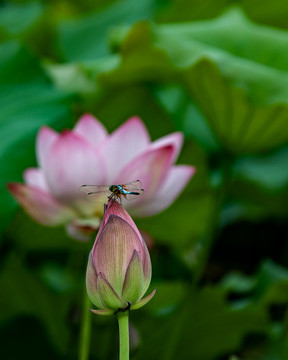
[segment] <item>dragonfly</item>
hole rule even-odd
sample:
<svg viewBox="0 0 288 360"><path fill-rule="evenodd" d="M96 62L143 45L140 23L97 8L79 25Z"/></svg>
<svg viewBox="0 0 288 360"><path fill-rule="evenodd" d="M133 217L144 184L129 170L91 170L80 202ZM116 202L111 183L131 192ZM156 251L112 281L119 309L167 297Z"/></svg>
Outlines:
<svg viewBox="0 0 288 360"><path fill-rule="evenodd" d="M87 200L96 201L101 201L101 196L106 196L108 199L117 200L121 203L123 198L128 201L133 200L140 197L144 194L144 189L142 189L142 184L140 180L136 180L125 184L109 185L83 185L80 187L80 191L85 192Z"/></svg>

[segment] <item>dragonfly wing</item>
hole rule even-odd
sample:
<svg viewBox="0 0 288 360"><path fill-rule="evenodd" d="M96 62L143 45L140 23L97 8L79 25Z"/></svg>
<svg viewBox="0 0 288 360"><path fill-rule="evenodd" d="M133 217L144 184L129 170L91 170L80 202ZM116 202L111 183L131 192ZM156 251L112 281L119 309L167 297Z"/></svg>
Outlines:
<svg viewBox="0 0 288 360"><path fill-rule="evenodd" d="M87 194L91 193L104 192L106 191L107 193L111 192L109 190L109 185L82 185L79 189L80 191L85 193Z"/></svg>
<svg viewBox="0 0 288 360"><path fill-rule="evenodd" d="M124 189L128 191L132 191L137 189L141 189L142 187L142 182L139 180L135 180L137 181L131 181L133 182L126 183L122 185Z"/></svg>
<svg viewBox="0 0 288 360"><path fill-rule="evenodd" d="M111 195L111 192L108 185L83 185L80 187L80 191L86 195L85 198L90 201L94 201L98 202L103 203L107 202L107 198Z"/></svg>
<svg viewBox="0 0 288 360"><path fill-rule="evenodd" d="M126 199L128 201L136 199L140 197L144 194L144 190L142 189L133 189L135 190L130 192L132 193L128 194L124 194L122 195L124 199Z"/></svg>
<svg viewBox="0 0 288 360"><path fill-rule="evenodd" d="M87 200L102 203L106 203L108 202L108 198L111 193L112 192L102 191L96 191L98 192L93 192L87 193L85 197Z"/></svg>

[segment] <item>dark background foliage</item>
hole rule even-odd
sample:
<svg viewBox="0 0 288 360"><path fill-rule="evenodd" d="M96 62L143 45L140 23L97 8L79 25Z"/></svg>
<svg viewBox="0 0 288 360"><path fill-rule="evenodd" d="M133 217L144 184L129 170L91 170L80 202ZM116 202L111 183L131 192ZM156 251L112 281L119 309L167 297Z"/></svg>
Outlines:
<svg viewBox="0 0 288 360"><path fill-rule="evenodd" d="M34 146L37 130L45 123L57 130L72 127L83 112L92 112L111 132L130 116L137 114L142 118L154 139L174 131L183 131L186 141L178 163L195 164L197 173L178 200L167 210L152 218L136 219L137 225L148 233L154 244L151 249L153 268L152 288L157 287L156 297L144 308L131 314L133 359L229 360L234 355L244 360L283 360L288 358L288 229L288 166L288 4L286 0L264 1L129 0L35 1L0 1L0 179L1 183L0 334L0 351L2 359L76 359L82 313L82 302L87 255L93 243L80 243L69 238L62 228L46 228L35 223L20 209L5 188L8 181L22 181L23 169L36 165ZM93 316L91 351L90 359L116 359L118 354L116 319Z"/></svg>

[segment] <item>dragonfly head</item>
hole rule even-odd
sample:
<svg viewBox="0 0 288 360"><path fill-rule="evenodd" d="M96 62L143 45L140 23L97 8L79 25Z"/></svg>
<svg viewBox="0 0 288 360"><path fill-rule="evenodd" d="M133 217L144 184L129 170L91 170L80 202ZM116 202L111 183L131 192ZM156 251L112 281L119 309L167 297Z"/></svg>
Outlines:
<svg viewBox="0 0 288 360"><path fill-rule="evenodd" d="M115 185L111 185L109 188L110 191L114 193L115 193L116 190L117 192L117 186Z"/></svg>

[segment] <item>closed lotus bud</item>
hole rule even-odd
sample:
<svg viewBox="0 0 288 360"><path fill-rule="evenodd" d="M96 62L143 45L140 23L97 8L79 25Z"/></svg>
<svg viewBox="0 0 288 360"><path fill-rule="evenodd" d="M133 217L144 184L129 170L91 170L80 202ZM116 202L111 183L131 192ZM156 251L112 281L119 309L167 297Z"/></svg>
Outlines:
<svg viewBox="0 0 288 360"><path fill-rule="evenodd" d="M137 309L145 305L154 296L156 289L147 297L143 298L150 284L152 271L151 266L151 262L148 250L137 227L125 209L116 201L109 201L98 233L92 249L90 253L86 276L86 285L88 295L91 301L98 309L91 311L97 314L106 315L111 315L118 311L132 310Z"/></svg>

